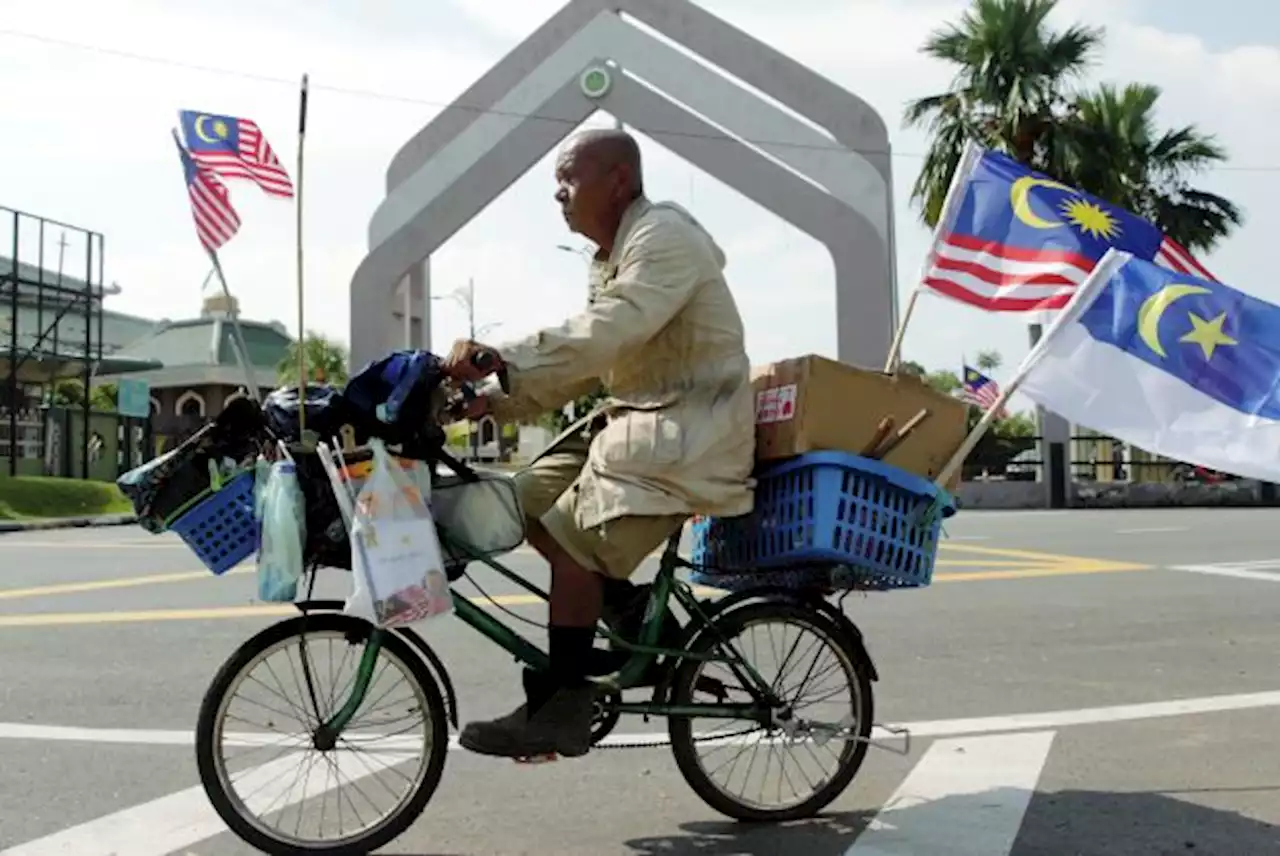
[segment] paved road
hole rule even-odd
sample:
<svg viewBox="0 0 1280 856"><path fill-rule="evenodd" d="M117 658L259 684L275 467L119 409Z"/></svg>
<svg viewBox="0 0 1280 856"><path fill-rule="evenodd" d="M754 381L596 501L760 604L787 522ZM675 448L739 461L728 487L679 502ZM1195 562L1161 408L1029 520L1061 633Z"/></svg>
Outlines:
<svg viewBox="0 0 1280 856"><path fill-rule="evenodd" d="M878 720L916 726L909 755L872 750L860 776L822 820L782 828L748 828L726 822L692 795L665 749L615 747L572 762L523 768L453 750L437 795L415 827L382 852L421 856L558 853L567 856L726 856L788 853L945 856L1140 856L1179 853L1245 856L1280 853L1280 780L1273 751L1280 722L1280 547L1271 536L1279 518L1273 510L1173 510L1156 512L972 512L953 522L932 589L851 599L847 609L865 632L883 678L877 688ZM202 694L218 664L246 637L275 620L278 609L255 603L251 573L213 579L174 541L128 528L0 535L0 856L252 854L217 822L198 787L189 735ZM516 667L465 626L444 622L423 629L451 666L466 719L504 712L516 701ZM543 616L485 573L481 581L528 619ZM661 725L624 721L618 732L661 736ZM526 555L513 562L538 579L537 563ZM334 574L321 587L340 594L344 580Z"/></svg>

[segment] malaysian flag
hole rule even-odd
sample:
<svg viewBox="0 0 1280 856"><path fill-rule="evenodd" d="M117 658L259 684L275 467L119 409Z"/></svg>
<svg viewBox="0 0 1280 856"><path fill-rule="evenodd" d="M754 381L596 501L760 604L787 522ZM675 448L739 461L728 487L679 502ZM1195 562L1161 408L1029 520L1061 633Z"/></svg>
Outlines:
<svg viewBox="0 0 1280 856"><path fill-rule="evenodd" d="M985 412L995 405L1000 395L999 385L992 379L977 370L965 365L963 369L963 380L959 395L962 400L978 407ZM1004 418L1007 413L1002 406L1001 412L997 414L997 418Z"/></svg>
<svg viewBox="0 0 1280 856"><path fill-rule="evenodd" d="M933 292L991 312L1024 312L1061 309L1111 246L1175 271L1214 281L1214 277L1186 250L1146 220L1084 192L1030 170L1005 155L969 143L949 191L922 284Z"/></svg>
<svg viewBox="0 0 1280 856"><path fill-rule="evenodd" d="M241 178L253 181L267 194L290 199L295 195L292 181L256 123L247 119L183 110L180 114L182 129L192 158L201 166L227 178Z"/></svg>
<svg viewBox="0 0 1280 856"><path fill-rule="evenodd" d="M182 163L192 213L198 238L207 251L214 252L235 235L239 228L241 221L230 200L228 191L216 175L195 163L189 153L183 146L175 130L173 135Z"/></svg>

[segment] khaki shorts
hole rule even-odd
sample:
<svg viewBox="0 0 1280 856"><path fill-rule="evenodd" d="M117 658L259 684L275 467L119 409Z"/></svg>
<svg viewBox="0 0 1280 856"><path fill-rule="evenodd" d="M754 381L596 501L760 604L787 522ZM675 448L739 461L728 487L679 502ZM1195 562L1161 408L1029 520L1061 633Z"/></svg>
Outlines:
<svg viewBox="0 0 1280 856"><path fill-rule="evenodd" d="M624 517L611 520L598 527L583 529L576 522L576 483L587 460L589 443L582 434L563 439L551 450L514 476L521 503L526 516L541 523L552 538L582 566L615 579L627 579L651 553L660 547L683 526L687 516L681 515Z"/></svg>

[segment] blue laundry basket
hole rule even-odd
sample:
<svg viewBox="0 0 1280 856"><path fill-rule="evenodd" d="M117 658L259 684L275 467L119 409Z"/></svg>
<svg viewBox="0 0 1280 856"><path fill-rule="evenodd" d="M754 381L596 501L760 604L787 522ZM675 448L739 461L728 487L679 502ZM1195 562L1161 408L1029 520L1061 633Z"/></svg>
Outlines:
<svg viewBox="0 0 1280 856"><path fill-rule="evenodd" d="M179 535L189 548L213 574L220 575L251 556L257 551L260 541L260 524L256 518L254 500L255 474L252 469L239 474L189 507L166 527Z"/></svg>
<svg viewBox="0 0 1280 856"><path fill-rule="evenodd" d="M923 587L930 584L943 520L957 511L952 496L929 480L876 460L841 452L817 450L758 471L754 509L750 514L733 518L702 517L690 527L693 541L692 562L699 567L693 578L696 583L732 589L748 584L803 583L816 577L839 580L849 587L887 589Z"/></svg>

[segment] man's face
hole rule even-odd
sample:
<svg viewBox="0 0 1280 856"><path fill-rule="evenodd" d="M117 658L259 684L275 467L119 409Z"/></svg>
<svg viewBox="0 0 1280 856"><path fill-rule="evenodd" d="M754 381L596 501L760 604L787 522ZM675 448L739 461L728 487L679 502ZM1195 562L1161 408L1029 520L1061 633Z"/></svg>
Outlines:
<svg viewBox="0 0 1280 856"><path fill-rule="evenodd" d="M572 144L566 148L557 161L555 176L557 187L555 198L570 229L574 232L590 237L595 226L605 220L607 212L613 207L616 194L617 178L613 171L604 168L599 158L594 157L586 147Z"/></svg>

